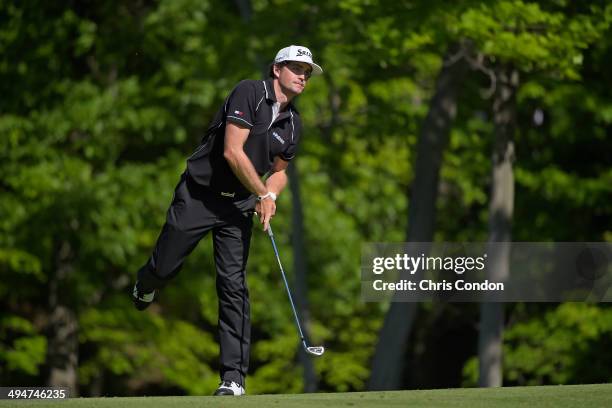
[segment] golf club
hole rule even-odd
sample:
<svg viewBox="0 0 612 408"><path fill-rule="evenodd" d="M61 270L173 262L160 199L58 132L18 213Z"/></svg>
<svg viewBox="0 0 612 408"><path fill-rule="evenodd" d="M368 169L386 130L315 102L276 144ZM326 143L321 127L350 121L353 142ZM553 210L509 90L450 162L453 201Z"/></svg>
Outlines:
<svg viewBox="0 0 612 408"><path fill-rule="evenodd" d="M272 229L269 224L267 231L268 235L270 238L276 257L282 276L293 312L301 340L304 348L306 352L313 355L320 356L324 353L325 350L323 346L308 346L305 339L299 320L289 287L286 276L283 269L278 251L276 246Z"/></svg>

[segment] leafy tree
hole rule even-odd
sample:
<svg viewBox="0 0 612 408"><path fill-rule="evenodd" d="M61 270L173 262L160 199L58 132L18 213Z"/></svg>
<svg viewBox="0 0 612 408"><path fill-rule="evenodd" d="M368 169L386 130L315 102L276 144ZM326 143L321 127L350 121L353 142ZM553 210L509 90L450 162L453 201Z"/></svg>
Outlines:
<svg viewBox="0 0 612 408"><path fill-rule="evenodd" d="M190 257L179 277L159 294L159 301L146 314L133 311L128 297L135 274L154 244L175 184L189 154L229 89L240 79L260 77L261 66L287 42L308 44L326 71L298 101L306 131L297 162L303 206L303 255L292 252L291 194L282 194L274 226L285 267L304 255L312 342L327 345L326 357L313 361L320 391L363 390L388 304L360 302L359 255L363 241L404 241L417 143L448 44L470 37L483 59L470 55L485 70L502 61L510 61L521 71L522 85L517 94L515 240L609 240L610 199L609 143L610 117L610 7L605 2L581 4L562 1L481 3L467 0L442 7L436 2L350 0L289 3L283 0L252 0L250 11L231 2L190 0L142 2L100 2L1 2L0 17L0 119L0 380L6 385L44 385L53 369L76 374L81 395L208 394L217 384L216 305L210 243L206 238ZM440 172L434 240L486 240L487 199L493 127L487 101L480 94L490 83L482 68L466 77ZM255 230L248 273L252 301L253 347L249 392L298 392L304 388L291 313L266 235ZM477 311L449 304L442 310L421 304L407 348L403 387L460 383L463 360L476 353L473 329ZM437 333L468 332L455 361L443 361L448 377L423 376L439 343L430 341ZM509 306L510 333L517 322L543 320L550 308L542 305ZM506 348L506 367L520 367L520 355ZM517 22L513 29L500 25L499 14ZM542 113L543 122L534 122L534 112ZM542 377L542 382L559 381L561 377Z"/></svg>

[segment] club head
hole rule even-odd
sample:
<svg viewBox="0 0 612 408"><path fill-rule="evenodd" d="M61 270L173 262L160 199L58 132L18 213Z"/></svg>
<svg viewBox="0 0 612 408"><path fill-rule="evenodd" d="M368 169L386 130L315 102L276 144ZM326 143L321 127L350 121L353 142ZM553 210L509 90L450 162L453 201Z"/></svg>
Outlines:
<svg viewBox="0 0 612 408"><path fill-rule="evenodd" d="M307 347L306 350L308 353L313 355L320 356L325 352L325 350L323 346L314 346L312 347Z"/></svg>

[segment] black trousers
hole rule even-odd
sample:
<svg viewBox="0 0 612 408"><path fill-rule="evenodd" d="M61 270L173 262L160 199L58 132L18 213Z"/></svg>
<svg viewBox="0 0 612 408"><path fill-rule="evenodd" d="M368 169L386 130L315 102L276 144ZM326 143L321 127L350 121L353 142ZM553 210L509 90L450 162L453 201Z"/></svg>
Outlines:
<svg viewBox="0 0 612 408"><path fill-rule="evenodd" d="M198 184L185 172L177 186L163 227L153 252L147 263L138 271L138 279L142 288L148 292L162 287L180 271L185 258L208 232L212 230L216 273L216 287L219 305L220 370L221 380L234 381L244 385L249 363L250 345L250 311L249 296L246 279L246 266L249 252L255 196L240 199L219 193Z"/></svg>

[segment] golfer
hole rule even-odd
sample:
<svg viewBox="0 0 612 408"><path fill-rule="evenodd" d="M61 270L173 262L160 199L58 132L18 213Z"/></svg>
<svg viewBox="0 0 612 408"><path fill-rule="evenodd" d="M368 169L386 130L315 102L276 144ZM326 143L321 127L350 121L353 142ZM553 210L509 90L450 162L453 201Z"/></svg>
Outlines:
<svg viewBox="0 0 612 408"><path fill-rule="evenodd" d="M161 288L180 271L185 258L208 232L212 230L219 314L218 326L220 342L220 385L214 395L245 395L245 379L248 370L250 347L250 313L249 296L246 281L246 270L251 234L253 213L257 213L264 230L268 228L270 220L276 213L275 201L287 183L286 169L290 160L294 158L301 135L301 119L291 100L303 92L311 75L323 73L321 67L314 63L309 48L292 45L278 51L266 80L243 80L236 85L218 111L202 140L201 144L187 160L186 169L177 185L163 227L151 256L138 273L132 296L136 308L142 311L152 303L156 290Z"/></svg>

